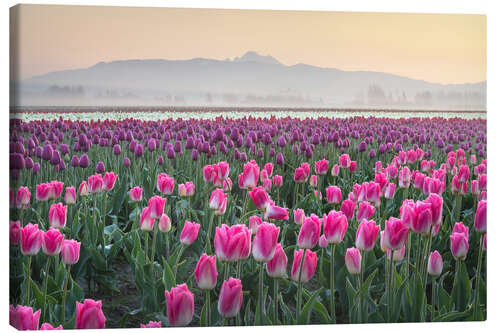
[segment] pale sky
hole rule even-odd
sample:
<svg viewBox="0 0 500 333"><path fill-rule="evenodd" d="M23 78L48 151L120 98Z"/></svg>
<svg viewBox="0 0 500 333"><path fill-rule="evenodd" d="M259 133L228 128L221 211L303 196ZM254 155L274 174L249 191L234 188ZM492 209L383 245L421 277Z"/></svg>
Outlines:
<svg viewBox="0 0 500 333"><path fill-rule="evenodd" d="M128 59L189 59L197 57L220 59L233 58L251 50L263 55L271 55L285 65L301 63L345 70L361 70L385 72L438 83L466 83L486 80L486 16L453 14L398 14L345 12L244 10L76 6L36 5L20 5L11 10L11 34L16 33L15 41L11 39L11 74L24 78L59 70L89 67L98 62Z"/></svg>

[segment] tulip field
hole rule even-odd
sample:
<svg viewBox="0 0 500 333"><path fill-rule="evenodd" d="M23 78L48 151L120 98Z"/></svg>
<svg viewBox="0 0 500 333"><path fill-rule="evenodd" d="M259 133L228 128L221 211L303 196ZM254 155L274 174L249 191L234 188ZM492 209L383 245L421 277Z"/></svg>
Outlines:
<svg viewBox="0 0 500 333"><path fill-rule="evenodd" d="M486 321L486 272L487 142L485 117L380 115L347 114L339 118L332 114L255 113L202 116L171 112L157 116L123 113L70 113L60 117L42 113L17 113L10 118L10 324L19 330L196 326L233 326L462 321Z"/></svg>

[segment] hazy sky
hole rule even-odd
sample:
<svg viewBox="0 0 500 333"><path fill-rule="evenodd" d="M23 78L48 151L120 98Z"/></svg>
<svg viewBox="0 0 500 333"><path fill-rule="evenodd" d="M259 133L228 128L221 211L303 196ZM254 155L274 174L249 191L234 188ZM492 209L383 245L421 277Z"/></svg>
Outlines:
<svg viewBox="0 0 500 333"><path fill-rule="evenodd" d="M264 55L272 55L285 65L304 63L324 67L333 67L345 70L362 70L386 72L439 83L457 83L486 81L486 15L431 14L398 14L342 12L196 9L119 7L32 5L21 5L11 10L11 30L17 33L15 41L11 41L11 74L24 78L58 70L88 67L100 61L155 58L174 59L187 59L198 57L221 59L234 58L252 50Z"/></svg>

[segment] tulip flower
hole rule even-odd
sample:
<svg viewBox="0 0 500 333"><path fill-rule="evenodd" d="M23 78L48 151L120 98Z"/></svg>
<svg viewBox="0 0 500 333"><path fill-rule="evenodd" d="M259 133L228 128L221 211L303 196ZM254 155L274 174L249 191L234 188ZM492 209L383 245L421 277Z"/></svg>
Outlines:
<svg viewBox="0 0 500 333"><path fill-rule="evenodd" d="M306 181L307 177L306 171L303 168L299 167L297 168L296 169L294 175L294 181L297 183L303 183Z"/></svg>
<svg viewBox="0 0 500 333"><path fill-rule="evenodd" d="M349 273L354 275L359 274L360 274L361 270L361 266L362 260L361 255L358 249L358 248L353 247L346 249L345 260L346 267Z"/></svg>
<svg viewBox="0 0 500 333"><path fill-rule="evenodd" d="M44 323L40 326L40 330L63 330L63 326L62 325L56 326L58 327L54 327L49 323Z"/></svg>
<svg viewBox="0 0 500 333"><path fill-rule="evenodd" d="M170 195L172 194L174 189L175 183L174 179L164 173L162 173L157 176L157 189L161 194L166 195Z"/></svg>
<svg viewBox="0 0 500 333"><path fill-rule="evenodd" d="M326 248L328 245L328 240L327 242L326 238L324 234L322 235L321 235L319 239L318 244L320 248Z"/></svg>
<svg viewBox="0 0 500 333"><path fill-rule="evenodd" d="M477 207L474 219L474 227L477 232L482 234L486 233L487 217L487 201L485 200L481 200L483 201L479 201Z"/></svg>
<svg viewBox="0 0 500 333"><path fill-rule="evenodd" d="M350 156L348 154L344 154L340 156L339 155L338 163L340 167L346 169L344 168L349 168L349 167L351 163Z"/></svg>
<svg viewBox="0 0 500 333"><path fill-rule="evenodd" d="M12 304L9 307L9 324L15 328L19 330L38 330L39 326L39 320L41 313L40 309L33 313L33 308L27 306L23 306L18 304L15 309Z"/></svg>
<svg viewBox="0 0 500 333"><path fill-rule="evenodd" d="M194 296L192 292L191 293L185 283L172 288L170 291L165 290L165 294L167 314L169 322L172 326L187 326L192 320L194 312Z"/></svg>
<svg viewBox="0 0 500 333"><path fill-rule="evenodd" d="M140 220L140 227L142 231L146 231L147 232L152 231L154 227L155 219L151 217L151 211L149 207L144 207L141 213Z"/></svg>
<svg viewBox="0 0 500 333"><path fill-rule="evenodd" d="M101 174L97 174L93 175L88 178L89 192L90 193L98 193L102 192L104 186L103 179Z"/></svg>
<svg viewBox="0 0 500 333"><path fill-rule="evenodd" d="M344 238L346 232L348 227L348 223L347 218L342 212L337 212L333 210L324 218L323 228L324 230L324 236L328 243L333 244L340 244Z"/></svg>
<svg viewBox="0 0 500 333"><path fill-rule="evenodd" d="M85 299L83 303L76 301L76 308L75 329L101 329L105 328L106 318L102 310L102 300L96 301L90 299Z"/></svg>
<svg viewBox="0 0 500 333"><path fill-rule="evenodd" d="M300 280L303 283L307 283L313 276L315 272L317 263L317 256L315 252L306 249L302 270L302 274ZM303 254L305 249L301 249L294 252L294 258L291 272L291 276L293 281L299 282L299 272Z"/></svg>
<svg viewBox="0 0 500 333"><path fill-rule="evenodd" d="M303 222L305 218L305 215L304 210L300 208L293 211L294 217L294 222L299 225L301 225Z"/></svg>
<svg viewBox="0 0 500 333"><path fill-rule="evenodd" d="M34 225L30 223L22 228L20 232L21 251L23 255L30 256L36 255L39 251L42 245L42 235L43 231L38 229L38 224Z"/></svg>
<svg viewBox="0 0 500 333"><path fill-rule="evenodd" d="M256 235L253 241L253 245L252 252L254 259L258 262L267 262L273 258L279 234L280 228L271 223L263 222L258 226Z"/></svg>
<svg viewBox="0 0 500 333"><path fill-rule="evenodd" d="M216 256L209 256L205 253L203 253L198 262L195 268L195 277L198 287L203 290L210 290L216 287L217 279L218 274L216 264Z"/></svg>
<svg viewBox="0 0 500 333"><path fill-rule="evenodd" d="M250 255L251 231L244 224L234 225L230 227L222 223L221 227L216 227L216 231L214 239L214 247L217 258L223 262L232 262L246 258Z"/></svg>
<svg viewBox="0 0 500 333"><path fill-rule="evenodd" d="M429 235L431 227L433 222L432 211L432 204L428 202L417 201L414 209L415 213L415 219L411 221L410 228L415 232L419 234L425 235Z"/></svg>
<svg viewBox="0 0 500 333"><path fill-rule="evenodd" d="M390 259L391 254L393 257L393 262L399 262L403 260L404 259L405 251L405 245L403 245L399 250L395 250L393 254L390 252L392 252L391 249L387 249L387 255Z"/></svg>
<svg viewBox="0 0 500 333"><path fill-rule="evenodd" d="M9 231L9 235L10 241L12 245L18 245L20 240L21 234L21 222L19 221L10 221Z"/></svg>
<svg viewBox="0 0 500 333"><path fill-rule="evenodd" d="M180 242L185 245L189 246L190 245L195 241L198 236L198 232L200 229L200 225L201 224L193 222L187 221L184 223L184 227L182 230L180 237Z"/></svg>
<svg viewBox="0 0 500 333"><path fill-rule="evenodd" d="M223 182L223 191L226 192L231 192L233 184L231 179L230 178L226 178Z"/></svg>
<svg viewBox="0 0 500 333"><path fill-rule="evenodd" d="M452 230L452 233L461 233L465 234L465 235L468 240L469 236L469 228L466 226L461 222L456 222Z"/></svg>
<svg viewBox="0 0 500 333"><path fill-rule="evenodd" d="M380 226L376 225L376 222L372 220L369 221L365 219L359 224L356 234L355 241L356 247L362 251L371 251L374 247L377 239Z"/></svg>
<svg viewBox="0 0 500 333"><path fill-rule="evenodd" d="M340 188L336 186L330 186L326 188L326 194L328 203L333 204L337 204L341 202L342 200L342 194Z"/></svg>
<svg viewBox="0 0 500 333"><path fill-rule="evenodd" d="M265 189L261 186L252 189L249 193L249 195L257 208L263 210L265 210L270 204L270 200L268 195Z"/></svg>
<svg viewBox="0 0 500 333"><path fill-rule="evenodd" d="M428 260L427 271L429 275L434 276L438 276L441 274L443 267L443 260L441 256L437 250L435 251L430 253Z"/></svg>
<svg viewBox="0 0 500 333"><path fill-rule="evenodd" d="M328 171L328 160L324 159L315 162L315 170L316 174L321 175L325 175Z"/></svg>
<svg viewBox="0 0 500 333"><path fill-rule="evenodd" d="M251 189L257 186L258 181L259 179L260 169L257 163L253 160L249 162L248 162L244 165L243 172L239 175L238 179L239 187L243 189Z"/></svg>
<svg viewBox="0 0 500 333"><path fill-rule="evenodd" d="M146 324L140 324L140 327L143 328L161 328L161 321L150 321Z"/></svg>
<svg viewBox="0 0 500 333"><path fill-rule="evenodd" d="M312 175L309 180L309 183L311 187L316 188L318 186L318 182L317 177L316 175Z"/></svg>
<svg viewBox="0 0 500 333"><path fill-rule="evenodd" d="M62 260L65 264L70 265L76 264L78 262L80 253L80 249L81 243L74 240L64 240L64 241L61 246L61 254Z"/></svg>
<svg viewBox="0 0 500 333"><path fill-rule="evenodd" d="M52 189L51 185L44 183L42 184L40 184L36 185L36 199L39 201L47 201L49 198L49 193Z"/></svg>
<svg viewBox="0 0 500 333"><path fill-rule="evenodd" d="M288 263L287 257L282 247L281 243L277 243L276 245L274 254L271 260L266 262L266 269L267 273L270 277L277 278L285 278L287 275L287 261Z"/></svg>
<svg viewBox="0 0 500 333"><path fill-rule="evenodd" d="M253 235L256 234L258 226L261 224L262 224L262 219L259 217L254 215L249 218L249 224L248 228L251 230Z"/></svg>
<svg viewBox="0 0 500 333"><path fill-rule="evenodd" d="M344 200L341 205L341 210L346 216L348 220L352 220L353 216L354 218L355 203L354 201L349 199L350 200Z"/></svg>
<svg viewBox="0 0 500 333"><path fill-rule="evenodd" d="M283 179L281 175L274 175L272 179L273 185L276 187L281 187L283 184Z"/></svg>
<svg viewBox="0 0 500 333"><path fill-rule="evenodd" d="M134 202L138 202L142 201L142 193L143 189L140 187L136 186L130 190L130 200Z"/></svg>
<svg viewBox="0 0 500 333"><path fill-rule="evenodd" d="M423 201L431 204L432 214L432 224L435 225L439 223L441 223L443 207L443 198L436 194L432 193Z"/></svg>
<svg viewBox="0 0 500 333"><path fill-rule="evenodd" d="M66 223L67 213L67 206L63 206L62 202L56 204L52 204L49 211L49 216L48 214L50 226L57 228L62 228L64 227Z"/></svg>
<svg viewBox="0 0 500 333"><path fill-rule="evenodd" d="M403 167L399 172L399 187L402 188L408 188L410 184L411 178L411 172L409 168L407 167Z"/></svg>
<svg viewBox="0 0 500 333"><path fill-rule="evenodd" d="M269 206L268 205L264 214L264 219L283 220L288 220L289 216L287 208L283 208L275 205L271 203Z"/></svg>
<svg viewBox="0 0 500 333"><path fill-rule="evenodd" d="M305 249L305 248L309 249L313 248L317 243L319 239L321 230L321 223L319 219L315 214L311 214L311 216L305 218L301 226L297 241L298 248Z"/></svg>
<svg viewBox="0 0 500 333"><path fill-rule="evenodd" d="M159 196L156 195L149 199L148 204L149 211L151 218L160 218L164 212L165 202L166 204L166 198L163 198Z"/></svg>
<svg viewBox="0 0 500 333"><path fill-rule="evenodd" d="M457 260L465 260L469 248L468 239L467 235L464 233L452 233L450 236L450 246L452 254L456 261Z"/></svg>
<svg viewBox="0 0 500 333"><path fill-rule="evenodd" d="M369 202L365 201L364 201L359 204L358 211L356 217L358 221L362 221L362 220L371 218L374 215L375 211L375 207L370 204Z"/></svg>
<svg viewBox="0 0 500 333"><path fill-rule="evenodd" d="M106 172L103 178L103 189L108 192L112 190L114 188L116 180L118 177L118 175L115 175L114 172Z"/></svg>
<svg viewBox="0 0 500 333"><path fill-rule="evenodd" d="M87 183L86 181L82 181L79 187L79 195L83 197L84 197L88 196L89 192Z"/></svg>
<svg viewBox="0 0 500 333"><path fill-rule="evenodd" d="M76 203L76 189L73 187L66 187L64 199L67 205L74 204Z"/></svg>
<svg viewBox="0 0 500 333"><path fill-rule="evenodd" d="M408 237L409 229L403 222L401 219L393 218L395 217L390 217L386 222L384 233L384 245L385 247L394 251L401 249Z"/></svg>
<svg viewBox="0 0 500 333"><path fill-rule="evenodd" d="M222 189L215 189L211 194L209 201L209 207L214 210L220 210L227 201L227 196Z"/></svg>
<svg viewBox="0 0 500 333"><path fill-rule="evenodd" d="M31 194L28 188L29 187L20 186L17 192L16 199L17 206L18 208L27 209L29 205L31 196Z"/></svg>
<svg viewBox="0 0 500 333"><path fill-rule="evenodd" d="M168 233L170 231L171 227L171 222L170 217L163 213L159 220L158 225L159 230L164 233ZM152 227L150 223L151 229L150 232L153 228L154 224L154 218L152 222L153 226Z"/></svg>
<svg viewBox="0 0 500 333"><path fill-rule="evenodd" d="M241 280L229 277L229 279L223 282L219 295L218 304L218 311L222 317L227 318L235 317L239 312L241 308L243 300L243 294Z"/></svg>
<svg viewBox="0 0 500 333"><path fill-rule="evenodd" d="M45 254L51 256L55 256L59 254L64 241L64 235L60 233L58 229L50 227L47 232L42 233L42 249Z"/></svg>

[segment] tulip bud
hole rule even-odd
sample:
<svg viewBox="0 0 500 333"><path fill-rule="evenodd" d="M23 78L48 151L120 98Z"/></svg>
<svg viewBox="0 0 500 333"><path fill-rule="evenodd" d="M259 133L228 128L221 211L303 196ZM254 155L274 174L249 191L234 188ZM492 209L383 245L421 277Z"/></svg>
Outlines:
<svg viewBox="0 0 500 333"><path fill-rule="evenodd" d="M53 256L57 255L61 252L61 248L64 242L64 235L60 233L58 229L50 227L50 229L46 232L42 233L42 247L43 251L46 255Z"/></svg>
<svg viewBox="0 0 500 333"><path fill-rule="evenodd" d="M452 233L450 236L450 246L453 257L457 260L465 260L469 247L467 235L465 233L461 233L455 232L457 233Z"/></svg>
<svg viewBox="0 0 500 333"><path fill-rule="evenodd" d="M307 283L313 276L315 272L317 264L317 257L316 253L308 249L304 250L305 249L301 249L294 252L294 258L291 273L292 280L298 282L299 278L300 264L305 250L305 256L303 264L302 273L300 279L301 283Z"/></svg>
<svg viewBox="0 0 500 333"><path fill-rule="evenodd" d="M10 226L9 233L10 241L12 245L18 245L20 240L21 230L21 222L19 221L10 221Z"/></svg>
<svg viewBox="0 0 500 333"><path fill-rule="evenodd" d="M170 291L165 290L165 294L167 313L168 318L169 322L172 326L187 326L192 320L194 312L194 296L192 292L191 293L185 283L172 288Z"/></svg>
<svg viewBox="0 0 500 333"><path fill-rule="evenodd" d="M34 225L30 223L22 228L20 232L21 251L23 255L31 256L36 255L39 251L42 245L42 235L43 231L38 229L38 224Z"/></svg>
<svg viewBox="0 0 500 333"><path fill-rule="evenodd" d="M82 181L79 187L79 195L83 197L89 196L88 195L89 193L87 183L86 181Z"/></svg>
<svg viewBox="0 0 500 333"><path fill-rule="evenodd" d="M66 187L64 199L67 205L74 204L76 203L76 190L75 188L71 186L72 187Z"/></svg>
<svg viewBox="0 0 500 333"><path fill-rule="evenodd" d="M361 270L361 259L362 261L361 255L358 249L358 248L351 247L346 250L345 259L345 261L346 267L349 273L354 275L356 274L360 274Z"/></svg>
<svg viewBox="0 0 500 333"><path fill-rule="evenodd" d="M438 276L441 274L443 267L443 261L441 256L437 250L429 254L427 271L429 275L434 276Z"/></svg>
<svg viewBox="0 0 500 333"><path fill-rule="evenodd" d="M375 245L377 239L380 226L376 225L376 222L372 220L368 221L369 220L363 220L359 225L356 233L356 237L355 243L357 248L363 251L371 251Z"/></svg>
<svg viewBox="0 0 500 333"><path fill-rule="evenodd" d="M130 190L130 200L134 202L137 202L142 201L142 192L144 190L140 187L136 186Z"/></svg>
<svg viewBox="0 0 500 333"><path fill-rule="evenodd" d="M256 234L257 230L259 225L262 224L262 219L258 216L254 216L256 215L249 217L249 228L252 232L253 235Z"/></svg>
<svg viewBox="0 0 500 333"><path fill-rule="evenodd" d="M166 198L163 198L159 196L156 195L149 199L148 204L149 211L151 218L155 219L156 218L160 218L162 215L164 211L165 201L166 203Z"/></svg>
<svg viewBox="0 0 500 333"><path fill-rule="evenodd" d="M76 306L75 329L101 329L105 328L106 318L102 310L102 301L95 301L91 299L85 299L83 303L76 301Z"/></svg>
<svg viewBox="0 0 500 333"><path fill-rule="evenodd" d="M66 223L67 213L67 206L63 206L62 202L56 204L52 204L49 211L49 216L48 214L50 226L57 228L62 228L64 227Z"/></svg>
<svg viewBox="0 0 500 333"><path fill-rule="evenodd" d="M321 223L319 219L315 214L311 214L311 216L305 218L303 223L302 223L297 242L298 247L302 249L306 248L310 249L314 247L317 243L319 239L321 230Z"/></svg>
<svg viewBox="0 0 500 333"><path fill-rule="evenodd" d="M271 223L263 222L258 226L256 236L254 237L253 244L252 252L254 259L258 262L267 262L273 258L279 234L280 228Z"/></svg>
<svg viewBox="0 0 500 333"><path fill-rule="evenodd" d="M487 201L485 200L481 200L483 201L479 201L475 215L474 222L474 227L477 232L482 233L486 233L487 217Z"/></svg>
<svg viewBox="0 0 500 333"><path fill-rule="evenodd" d="M140 327L143 328L161 328L161 321L156 321L158 322L153 321L149 321L149 323L145 324L140 324Z"/></svg>
<svg viewBox="0 0 500 333"><path fill-rule="evenodd" d="M286 272L287 268L287 257L282 247L281 243L277 243L275 250L274 255L271 260L266 263L266 269L267 273L270 277L277 278L285 278L287 274Z"/></svg>
<svg viewBox="0 0 500 333"><path fill-rule="evenodd" d="M198 262L195 269L195 277L199 288L203 290L210 290L216 287L217 279L218 274L216 264L216 256L209 256L205 253L203 253Z"/></svg>
<svg viewBox="0 0 500 333"><path fill-rule="evenodd" d="M160 231L164 233L168 233L171 229L171 222L170 217L163 213L159 220L158 226Z"/></svg>
<svg viewBox="0 0 500 333"><path fill-rule="evenodd" d="M305 218L305 215L304 210L299 208L293 211L294 215L294 222L299 225L301 225L303 222Z"/></svg>
<svg viewBox="0 0 500 333"><path fill-rule="evenodd" d="M332 210L324 219L323 226L324 231L324 235L328 243L333 244L337 244L341 243L344 238L346 232L348 227L348 223L347 218L342 212L337 212Z"/></svg>
<svg viewBox="0 0 500 333"><path fill-rule="evenodd" d="M241 280L229 277L229 279L223 282L219 296L218 305L218 310L222 317L227 318L235 317L239 312L242 306L243 296Z"/></svg>
<svg viewBox="0 0 500 333"><path fill-rule="evenodd" d="M65 264L70 265L75 264L78 262L80 253L80 247L81 243L74 240L64 240L64 241L61 247L61 254L62 260Z"/></svg>
<svg viewBox="0 0 500 333"><path fill-rule="evenodd" d="M40 309L33 313L33 308L27 306L23 306L18 304L15 309L12 304L9 307L9 324L15 328L19 330L38 330L41 311Z"/></svg>

